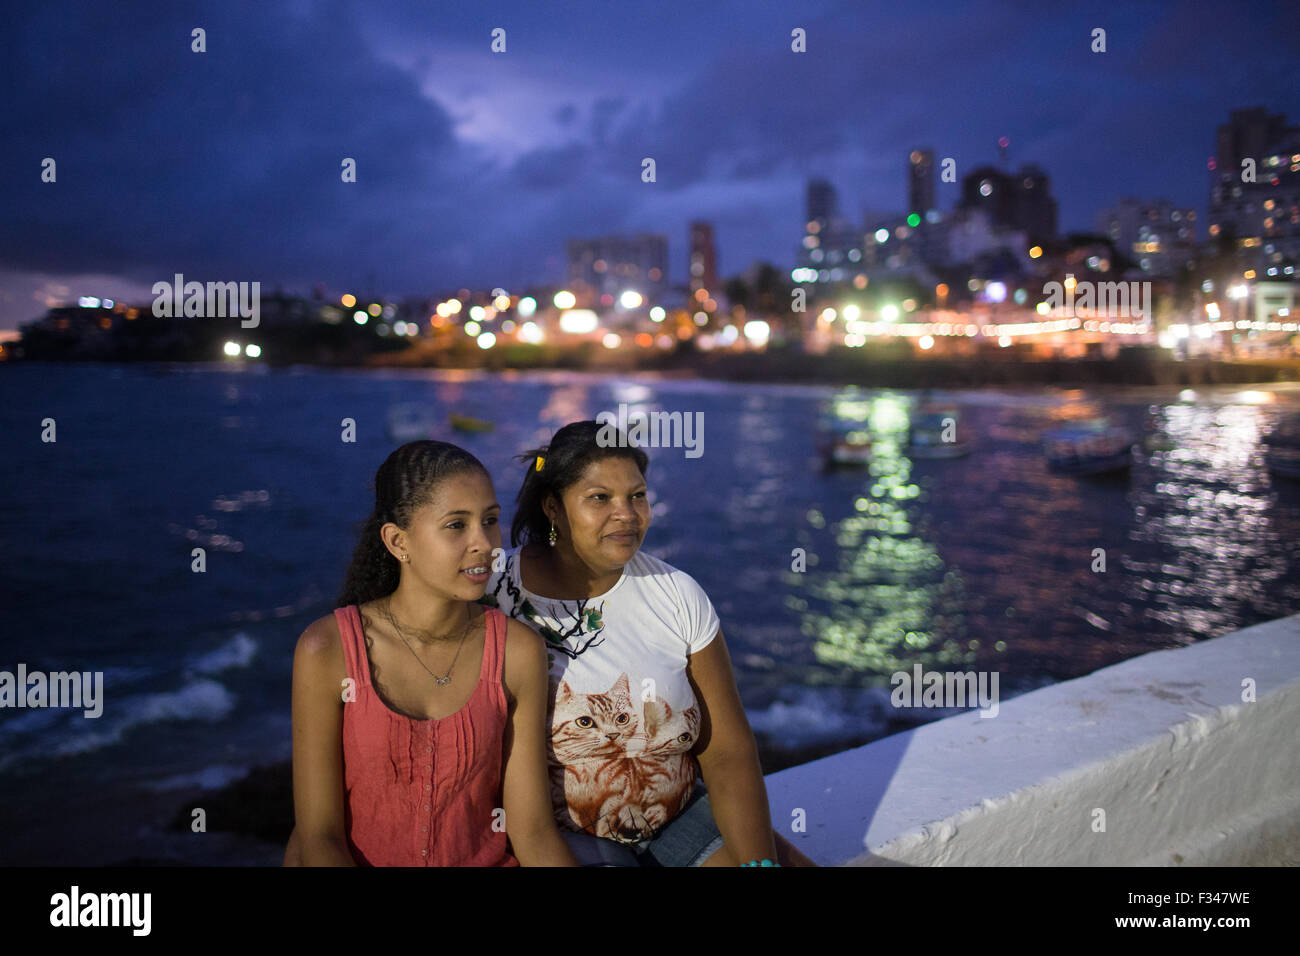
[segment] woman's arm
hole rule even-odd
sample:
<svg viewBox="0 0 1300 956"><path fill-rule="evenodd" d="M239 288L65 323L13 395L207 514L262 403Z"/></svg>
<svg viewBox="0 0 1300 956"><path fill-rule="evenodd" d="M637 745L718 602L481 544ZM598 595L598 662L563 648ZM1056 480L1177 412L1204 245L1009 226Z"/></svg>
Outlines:
<svg viewBox="0 0 1300 956"><path fill-rule="evenodd" d="M777 851L771 826L769 805L755 741L741 702L722 632L721 629L704 649L688 656L687 673L701 708L700 737L695 751L708 792L715 822L728 850L739 863L760 859L777 860Z"/></svg>
<svg viewBox="0 0 1300 956"><path fill-rule="evenodd" d="M296 837L300 845L302 865L356 866L345 841L342 739L342 680L347 674L337 627L329 617L315 621L301 635L294 654L292 701L293 758L292 763Z"/></svg>
<svg viewBox="0 0 1300 956"><path fill-rule="evenodd" d="M510 704L504 743L503 799L506 830L513 853L522 866L579 866L567 844L559 834L553 814L545 750L548 729L546 719L548 690L546 650L541 637L521 622L508 619L504 671L503 675Z"/></svg>

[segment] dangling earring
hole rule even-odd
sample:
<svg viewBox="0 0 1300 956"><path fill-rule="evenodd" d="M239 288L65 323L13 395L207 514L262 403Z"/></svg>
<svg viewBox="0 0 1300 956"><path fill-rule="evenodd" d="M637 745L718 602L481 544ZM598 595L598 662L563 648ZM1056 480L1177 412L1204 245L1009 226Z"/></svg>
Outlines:
<svg viewBox="0 0 1300 956"><path fill-rule="evenodd" d="M556 545L557 537L555 526L553 520L552 522L548 538L550 546L553 547Z"/></svg>

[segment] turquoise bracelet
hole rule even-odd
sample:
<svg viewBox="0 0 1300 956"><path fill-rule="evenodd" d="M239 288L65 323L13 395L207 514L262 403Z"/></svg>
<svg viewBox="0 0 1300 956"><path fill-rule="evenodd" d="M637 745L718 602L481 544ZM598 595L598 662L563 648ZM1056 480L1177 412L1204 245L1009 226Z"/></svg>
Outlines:
<svg viewBox="0 0 1300 956"><path fill-rule="evenodd" d="M760 861L757 859L740 865L746 867L780 867L780 864L766 858Z"/></svg>

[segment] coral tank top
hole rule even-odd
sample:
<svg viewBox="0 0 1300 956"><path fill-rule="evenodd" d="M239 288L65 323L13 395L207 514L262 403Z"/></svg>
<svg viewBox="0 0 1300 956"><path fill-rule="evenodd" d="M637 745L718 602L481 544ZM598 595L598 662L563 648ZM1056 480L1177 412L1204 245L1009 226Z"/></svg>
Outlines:
<svg viewBox="0 0 1300 956"><path fill-rule="evenodd" d="M485 611L486 635L479 680L466 706L444 718L418 721L389 709L373 687L360 614L356 604L334 610L356 699L344 703L343 738L346 832L350 850L359 866L518 866L508 848L502 808L503 739L508 713L502 675L507 618L498 609Z"/></svg>

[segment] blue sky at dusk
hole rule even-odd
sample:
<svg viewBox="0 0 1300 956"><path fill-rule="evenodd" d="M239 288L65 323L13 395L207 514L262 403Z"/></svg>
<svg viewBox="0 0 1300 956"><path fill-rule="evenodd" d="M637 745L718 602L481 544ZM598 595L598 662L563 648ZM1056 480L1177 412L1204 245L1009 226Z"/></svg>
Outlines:
<svg viewBox="0 0 1300 956"><path fill-rule="evenodd" d="M7 143L0 155L0 330L40 316L49 300L96 294L149 302L151 284L183 272L188 280L262 281L262 287L399 296L563 280L566 239L648 230L669 236L670 281L684 281L688 221L712 221L723 276L763 259L789 269L802 233L805 181L823 175L838 188L842 213L856 223L864 210L905 210L905 157L919 145L956 159L958 175L997 159L997 137L1010 137L1010 163L1038 162L1051 177L1063 231L1091 230L1096 210L1122 196L1170 199L1203 212L1215 130L1231 109L1260 105L1300 122L1300 3L1050 3L700 2L500 2L273 0L255 3L55 2L0 13L9 53L0 80ZM939 183L939 206L952 208L960 185ZM340 182L342 158L357 159L358 182ZM190 30L206 29L207 53L190 52ZM41 183L41 160L56 158L58 182ZM794 27L807 30L808 53L789 50ZM507 53L491 53L491 30L507 30ZM658 182L641 182L641 159L656 159ZM1107 30L1107 53L1089 50L1094 27Z"/></svg>

